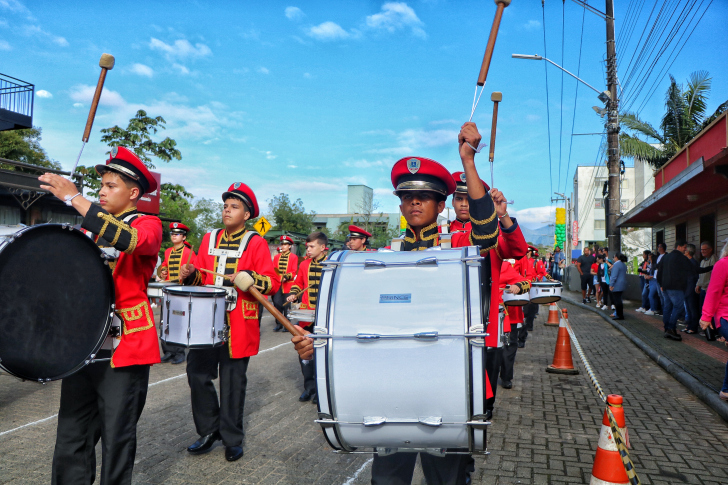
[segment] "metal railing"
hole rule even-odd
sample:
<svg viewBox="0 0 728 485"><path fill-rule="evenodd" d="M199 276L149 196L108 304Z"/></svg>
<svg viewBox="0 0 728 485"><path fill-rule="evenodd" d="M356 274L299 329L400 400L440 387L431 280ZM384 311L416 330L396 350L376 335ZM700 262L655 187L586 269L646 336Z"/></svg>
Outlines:
<svg viewBox="0 0 728 485"><path fill-rule="evenodd" d="M34 85L18 79L0 73L0 108L30 117L32 118L34 98Z"/></svg>

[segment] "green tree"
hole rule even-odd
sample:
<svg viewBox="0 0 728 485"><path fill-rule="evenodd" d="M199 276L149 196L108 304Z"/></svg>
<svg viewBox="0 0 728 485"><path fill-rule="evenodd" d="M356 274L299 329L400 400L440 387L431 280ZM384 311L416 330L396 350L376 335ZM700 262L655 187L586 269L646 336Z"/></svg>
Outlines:
<svg viewBox="0 0 728 485"><path fill-rule="evenodd" d="M181 160L182 156L180 151L176 147L176 141L168 137L159 142L152 141L151 135L157 134L159 129L165 129L166 121L160 116L150 118L144 110L139 110L133 118L131 118L126 129L117 126L102 129L101 141L111 147L118 146L123 146L133 151L149 169L154 169L156 165L152 164L152 156L169 163L172 159ZM77 171L84 175L84 184L90 189L88 193L93 196L97 196L100 185L100 179L93 166L80 166Z"/></svg>
<svg viewBox="0 0 728 485"><path fill-rule="evenodd" d="M34 127L29 129L15 130L4 131L0 132L0 158L7 159L24 163L55 169L61 169L61 165L56 161L51 160L40 144L42 132L41 128ZM25 171L24 169L6 164L0 164L0 168L7 170Z"/></svg>
<svg viewBox="0 0 728 485"><path fill-rule="evenodd" d="M204 235L214 229L224 227L221 220L222 204L210 199L193 199L193 195L185 190L183 186L172 184L161 184L161 196L160 211L165 214L165 218L181 221L189 227L190 231L187 236L187 240L197 251ZM172 246L168 224L163 224L163 241L160 256L168 248Z"/></svg>
<svg viewBox="0 0 728 485"><path fill-rule="evenodd" d="M712 115L706 117L708 96L711 88L711 79L707 71L696 71L691 74L686 87L677 83L672 75L670 75L671 82L665 97L665 105L666 111L662 118L659 130L633 113L626 113L621 116L622 131L620 135L620 145L622 154L627 157L638 158L646 161L656 168L661 167L701 131L728 108L728 101L722 103Z"/></svg>
<svg viewBox="0 0 728 485"><path fill-rule="evenodd" d="M273 229L277 230L295 232L307 234L313 230L313 220L315 216L315 212L307 213L303 204L300 198L293 202L291 202L288 194L282 193L268 201L269 205L269 211L274 225Z"/></svg>

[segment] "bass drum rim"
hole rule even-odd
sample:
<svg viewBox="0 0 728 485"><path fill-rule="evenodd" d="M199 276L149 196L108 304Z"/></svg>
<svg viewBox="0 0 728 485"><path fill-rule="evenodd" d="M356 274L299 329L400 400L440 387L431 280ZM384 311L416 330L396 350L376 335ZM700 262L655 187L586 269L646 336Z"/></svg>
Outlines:
<svg viewBox="0 0 728 485"><path fill-rule="evenodd" d="M18 369L4 361L0 360L0 367L10 375L20 379L39 382L48 382L62 379L74 374L90 363L89 359L98 354L102 347L109 333L114 315L115 301L115 290L112 272L109 268L102 252L93 240L84 233L68 224L41 224L37 225L21 227L18 231L0 236L0 270L4 269L6 263L3 258L3 252L10 248L19 239L28 234L40 231L47 232L52 235L60 231L68 231L88 248L95 253L97 260L104 270L100 272L105 283L95 282L92 286L99 288L105 286L108 290L107 296L108 300L108 308L102 328L91 350L81 361L62 372L52 373L42 376L30 374ZM102 304L106 307L106 301ZM53 243L57 242L54 238Z"/></svg>

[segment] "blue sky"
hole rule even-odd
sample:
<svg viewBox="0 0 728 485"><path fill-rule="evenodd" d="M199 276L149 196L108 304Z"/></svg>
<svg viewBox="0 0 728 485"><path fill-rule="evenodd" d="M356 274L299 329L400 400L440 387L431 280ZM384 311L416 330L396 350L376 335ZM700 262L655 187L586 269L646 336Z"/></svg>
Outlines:
<svg viewBox="0 0 728 485"><path fill-rule="evenodd" d="M454 171L459 167L456 138L459 127L469 116L475 84L495 9L493 1L342 2L338 1L264 2L67 2L0 0L0 72L36 84L35 124L43 129L43 147L68 170L78 154L91 96L99 74L98 59L104 51L116 56L116 67L109 73L91 139L80 162L88 166L105 158L98 129L125 123L139 108L168 120L163 136L176 138L184 160L157 165L165 182L181 183L197 196L216 197L235 180L250 184L262 201L282 192L303 200L306 208L321 213L345 212L347 183L364 183L374 188L383 211L396 211L398 200L391 195L390 168L397 159L411 154L433 158ZM510 59L511 53L544 54L543 17L545 13L548 58L576 73L581 39L581 78L604 90L605 21L572 2L564 3L564 55L562 63L562 2L547 1L544 12L539 1L515 0L505 11L485 91L474 119L488 142L494 90L504 92L500 107L495 159L495 186L502 189L523 221L537 226L548 218L551 192L569 190L575 165L596 163L600 136L574 136L570 163L568 157L573 113L576 133L601 132L603 123L590 107L600 104L593 92L580 85L574 110L576 81L565 76L561 101L561 72L549 65L549 109L551 117L551 167L549 163L544 62ZM728 5L715 1L668 72L682 82L695 70L706 69L714 76L709 111L728 98L728 69L718 46L726 45ZM665 75L640 115L657 126L668 81ZM620 23L628 14L628 3L617 0L617 36L629 29ZM643 26L639 19L628 47L617 47L630 57ZM486 151L476 157L483 180L490 181Z"/></svg>

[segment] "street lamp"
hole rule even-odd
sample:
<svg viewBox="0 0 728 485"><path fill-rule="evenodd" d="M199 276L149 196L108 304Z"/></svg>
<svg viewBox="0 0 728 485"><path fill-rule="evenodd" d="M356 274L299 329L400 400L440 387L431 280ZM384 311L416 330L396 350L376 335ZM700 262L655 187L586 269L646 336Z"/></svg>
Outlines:
<svg viewBox="0 0 728 485"><path fill-rule="evenodd" d="M512 58L518 59L539 60L544 60L550 63L584 84L593 90L598 94L598 98L602 103L607 104L611 99L611 93L608 91L600 91L584 81L572 73L547 58L537 55L512 54Z"/></svg>

